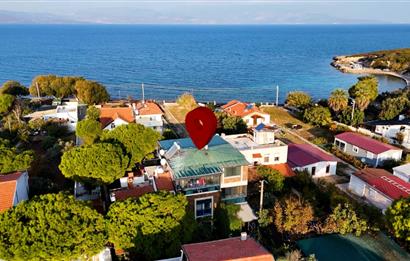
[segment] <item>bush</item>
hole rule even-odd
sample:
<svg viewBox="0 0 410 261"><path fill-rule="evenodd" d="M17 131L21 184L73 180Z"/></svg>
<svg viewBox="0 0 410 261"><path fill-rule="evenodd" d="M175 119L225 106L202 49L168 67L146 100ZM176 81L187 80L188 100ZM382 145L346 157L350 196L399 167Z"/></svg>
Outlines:
<svg viewBox="0 0 410 261"><path fill-rule="evenodd" d="M192 94L188 93L185 93L178 97L177 101L177 104L189 111L194 109L198 106L195 100L195 99Z"/></svg>
<svg viewBox="0 0 410 261"><path fill-rule="evenodd" d="M178 135L171 129L168 128L164 130L162 134L163 140L176 139L178 138Z"/></svg>
<svg viewBox="0 0 410 261"><path fill-rule="evenodd" d="M304 111L303 117L305 121L316 126L318 126L322 127L327 126L332 122L331 113L329 109L325 107L319 106L316 106L309 108Z"/></svg>
<svg viewBox="0 0 410 261"><path fill-rule="evenodd" d="M313 142L311 143L318 145L323 145L328 143L328 140L326 138L322 137L316 137L310 141Z"/></svg>
<svg viewBox="0 0 410 261"><path fill-rule="evenodd" d="M286 105L289 106L300 108L302 108L302 109L307 107L312 103L312 99L309 94L306 93L301 91L295 91L293 92L289 92L286 99Z"/></svg>
<svg viewBox="0 0 410 261"><path fill-rule="evenodd" d="M335 155L336 157L340 158L345 161L351 164L357 168L361 169L365 167L366 165L358 159L353 156L347 154L338 149L335 145L331 149L331 153Z"/></svg>

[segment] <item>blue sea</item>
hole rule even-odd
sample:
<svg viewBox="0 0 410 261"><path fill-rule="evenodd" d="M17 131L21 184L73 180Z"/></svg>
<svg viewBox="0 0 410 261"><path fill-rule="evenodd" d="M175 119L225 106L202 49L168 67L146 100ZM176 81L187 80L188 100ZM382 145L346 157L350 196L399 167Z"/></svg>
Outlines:
<svg viewBox="0 0 410 261"><path fill-rule="evenodd" d="M131 96L137 99L141 94L141 83L145 83L146 98L171 100L185 91L191 92L201 101L224 101L234 98L250 101L274 101L276 93L276 86L279 86L280 101L283 101L287 93L292 90L304 90L316 98L327 97L333 88L349 88L356 80L357 75L342 74L329 65L333 56L386 49L410 47L410 25L289 25L255 26L202 26L186 25L174 26L140 25L0 25L0 82L13 79L29 85L33 77L39 74L78 75L98 81L104 84L114 98ZM403 87L403 81L389 77L379 77L381 92Z"/></svg>

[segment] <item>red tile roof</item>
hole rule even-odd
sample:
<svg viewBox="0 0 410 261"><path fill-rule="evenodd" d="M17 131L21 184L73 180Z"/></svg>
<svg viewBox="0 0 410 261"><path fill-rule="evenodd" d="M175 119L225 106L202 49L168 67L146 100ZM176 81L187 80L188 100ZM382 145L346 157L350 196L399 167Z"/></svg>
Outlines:
<svg viewBox="0 0 410 261"><path fill-rule="evenodd" d="M143 104L140 102L139 102L136 104L135 105L139 115L149 115L164 114L160 107L155 103L150 101L148 101Z"/></svg>
<svg viewBox="0 0 410 261"><path fill-rule="evenodd" d="M182 247L184 254L187 258L188 261L206 261L210 260L214 261L231 260L273 261L274 259L271 253L270 253L261 245L252 238L248 237L247 239L243 241L238 237L219 240L199 243L187 244L183 245Z"/></svg>
<svg viewBox="0 0 410 261"><path fill-rule="evenodd" d="M401 197L410 197L410 183L405 181L383 169L371 168L365 168L355 173L354 175L367 183L393 200L398 199Z"/></svg>
<svg viewBox="0 0 410 261"><path fill-rule="evenodd" d="M262 157L261 153L254 153L253 155L252 153L252 158L262 158Z"/></svg>
<svg viewBox="0 0 410 261"><path fill-rule="evenodd" d="M243 117L252 113L256 112L259 114L266 114L262 112L255 106L244 102L236 101L238 100L233 100L222 106L222 109L227 113L233 116Z"/></svg>
<svg viewBox="0 0 410 261"><path fill-rule="evenodd" d="M113 192L115 195L115 199L119 201L125 200L132 197L133 198L137 198L145 194L149 193L154 192L154 189L152 185L148 184L144 185L138 186L131 188L124 188L117 190L113 191Z"/></svg>
<svg viewBox="0 0 410 261"><path fill-rule="evenodd" d="M171 176L170 172L166 171L168 172L166 172L162 174L158 174L158 177L154 179L158 190L173 191L175 191Z"/></svg>
<svg viewBox="0 0 410 261"><path fill-rule="evenodd" d="M288 163L292 168L297 167L303 167L312 164L324 161L338 161L337 157L332 156L313 146L308 144L288 144Z"/></svg>
<svg viewBox="0 0 410 261"><path fill-rule="evenodd" d="M400 149L391 145L384 143L363 135L357 133L351 132L345 132L335 136L335 138L339 139L353 145L361 148L367 151L371 152L375 154L379 154L390 150L400 150Z"/></svg>
<svg viewBox="0 0 410 261"><path fill-rule="evenodd" d="M13 207L15 193L16 191L16 187L17 181L23 174L23 172L17 172L13 173L4 175L0 175L0 212L2 212L12 207Z"/></svg>
<svg viewBox="0 0 410 261"><path fill-rule="evenodd" d="M279 164L269 165L267 166L278 171L284 176L287 177L291 177L296 175L295 173L290 167L287 163L282 163L284 164Z"/></svg>
<svg viewBox="0 0 410 261"><path fill-rule="evenodd" d="M133 109L130 107L116 107L112 108L108 107L101 107L100 110L100 121L103 128L105 128L105 127L116 119L119 118L129 123L134 122L135 122L135 118L134 116Z"/></svg>

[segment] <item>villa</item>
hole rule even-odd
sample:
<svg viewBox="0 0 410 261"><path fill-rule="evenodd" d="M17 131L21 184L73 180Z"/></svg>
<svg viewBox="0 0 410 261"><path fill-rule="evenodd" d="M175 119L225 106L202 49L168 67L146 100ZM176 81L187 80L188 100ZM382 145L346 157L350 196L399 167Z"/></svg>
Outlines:
<svg viewBox="0 0 410 261"><path fill-rule="evenodd" d="M150 101L145 101L143 102L133 103L133 106L135 117L136 122L145 126L153 129L157 131L162 134L163 130L163 124L164 126L163 117L164 113L163 112L159 105L154 102Z"/></svg>
<svg viewBox="0 0 410 261"><path fill-rule="evenodd" d="M259 108L253 104L242 102L236 100L232 100L226 104L221 107L224 112L232 116L236 116L242 118L248 127L253 127L258 125L262 123L266 125L270 125L270 115L259 110Z"/></svg>

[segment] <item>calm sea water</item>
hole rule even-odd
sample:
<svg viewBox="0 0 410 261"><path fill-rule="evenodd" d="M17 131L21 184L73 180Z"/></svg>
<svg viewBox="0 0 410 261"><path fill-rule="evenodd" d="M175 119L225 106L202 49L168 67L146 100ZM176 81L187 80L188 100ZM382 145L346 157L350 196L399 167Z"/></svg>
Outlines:
<svg viewBox="0 0 410 261"><path fill-rule="evenodd" d="M326 97L335 87L347 88L355 82L357 75L342 74L329 65L333 56L385 49L410 47L410 25L331 25L233 26L152 26L100 25L0 25L0 82L12 79L29 84L34 76L40 74L81 75L105 84L113 97L140 96L140 83L145 81L145 91L147 98L160 99L171 99L185 91L192 91L196 97L202 100L215 100L224 101L231 98L236 98L251 101L273 101L275 96L275 86L279 85L281 102L289 90L305 90L316 98ZM379 77L381 91L391 90L404 86L402 81L388 77Z"/></svg>

